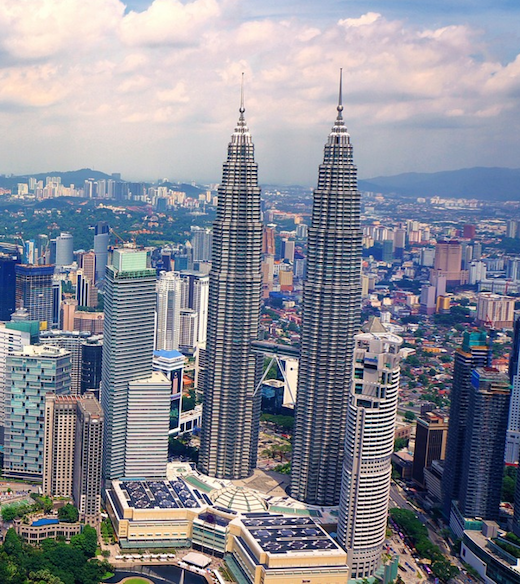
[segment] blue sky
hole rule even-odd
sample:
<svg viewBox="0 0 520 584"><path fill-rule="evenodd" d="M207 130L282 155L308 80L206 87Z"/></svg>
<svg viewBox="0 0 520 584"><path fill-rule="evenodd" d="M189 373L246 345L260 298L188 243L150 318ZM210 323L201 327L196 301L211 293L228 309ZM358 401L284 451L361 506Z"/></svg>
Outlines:
<svg viewBox="0 0 520 584"><path fill-rule="evenodd" d="M452 1L326 0L153 0L88 0L3 0L0 6L0 132L0 172L15 173L93 167L134 179L167 178L181 180L218 181L229 138L236 121L242 70L246 79L246 116L255 142L261 182L314 184L325 141L335 115L338 69L344 67L345 113L361 178L410 171L433 171L476 166L519 166L520 1Z"/></svg>

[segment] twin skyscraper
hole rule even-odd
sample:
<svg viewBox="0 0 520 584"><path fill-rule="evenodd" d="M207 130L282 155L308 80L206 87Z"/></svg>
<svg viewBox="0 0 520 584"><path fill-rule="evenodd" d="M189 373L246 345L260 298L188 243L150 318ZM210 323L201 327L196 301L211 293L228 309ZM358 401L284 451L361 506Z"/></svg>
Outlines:
<svg viewBox="0 0 520 584"><path fill-rule="evenodd" d="M307 277L304 283L300 362L293 449L291 495L305 503L319 505L337 505L339 501L354 339L359 327L361 294L360 281L361 243L360 218L360 199L350 137L344 122L340 83L340 92L336 119L326 145L314 198L311 224L308 233ZM262 233L258 172L251 135L245 120L243 100L238 123L232 136L218 194L218 209L213 231L213 253L210 277L206 375L199 469L209 476L226 479L242 479L251 475L256 466L261 395L256 391L262 374L262 357L251 351L251 342L258 340L262 289L261 269Z"/></svg>

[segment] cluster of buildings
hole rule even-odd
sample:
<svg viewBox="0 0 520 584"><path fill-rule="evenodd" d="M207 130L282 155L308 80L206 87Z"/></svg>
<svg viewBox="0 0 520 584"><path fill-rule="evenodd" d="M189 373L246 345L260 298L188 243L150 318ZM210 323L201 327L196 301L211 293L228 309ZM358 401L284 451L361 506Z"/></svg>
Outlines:
<svg viewBox="0 0 520 584"><path fill-rule="evenodd" d="M5 189L2 195L8 196L12 199L33 200L42 200L60 197L76 197L101 200L106 199L124 201L122 200L140 201L154 205L160 211L164 211L168 208L179 206L194 208L217 205L217 199L211 190L203 191L195 188L196 195L189 197L181 186L177 189L165 181L163 185L151 186L144 183L137 183L122 181L119 173L113 173L111 178L86 178L81 186L72 183L68 186L63 185L61 176L48 176L43 180L30 176L27 182L21 182L16 185L16 193Z"/></svg>
<svg viewBox="0 0 520 584"><path fill-rule="evenodd" d="M467 223L461 233L438 233L434 240L430 226L413 220L389 228L377 223L361 228L361 202L351 140L342 116L341 89L336 120L326 143L308 227L294 214L295 232L274 233L274 209L264 215L252 140L242 106L223 167L214 229L193 227L187 245L146 251L130 245L109 249L110 227L104 222L96 224L93 251L74 254L72 236L65 232L55 239L24 242L22 257L17 246L5 247L0 263L0 399L5 477L42 481L43 493L73 499L84 522L98 525L102 496L122 548L189 546L224 557L238 582L326 582L340 584L377 576L386 583L397 576L397 560L383 564L395 434L403 340L388 324L388 313L429 315L450 311L450 289L467 284L478 285L476 323L494 329L514 326L514 298L497 294L485 277L506 270L516 282L515 264L483 257L474 225ZM411 478L441 504L447 521L476 557L478 546L467 533L477 527L494 533L490 522L498 520L504 456L512 463L518 462L520 443L520 375L518 371L520 325L518 320L509 377L491 367L491 338L487 333L467 331L455 356L449 420L442 412L422 411L418 421ZM235 484L252 476L256 469L262 399L272 401L273 412L286 405L295 409L290 495L283 502ZM92 198L142 198L161 208L184 203L169 186L144 188L114 180L86 181L80 194ZM197 469L168 466L168 435L200 427L200 451ZM284 310L288 321L298 325L297 347L277 342L276 332L263 339L262 301ZM182 382L186 355L195 359L195 385L203 392L203 405L182 418ZM421 290L397 293L388 303L377 296L379 281L388 277L421 281ZM60 183L50 177L45 186L37 182L19 186L19 194L46 198L63 194ZM336 540L319 525L323 508L337 508ZM265 381L264 358L279 361L284 380ZM362 302L384 309L360 330ZM199 196L198 204L216 204L210 191ZM301 311L294 310L294 292L302 293ZM520 536L520 504L512 528ZM99 290L103 299L104 311L97 310Z"/></svg>
<svg viewBox="0 0 520 584"><path fill-rule="evenodd" d="M213 481L241 481L255 472L258 447L262 368L266 351L259 337L261 303L272 282L262 277L274 264L273 233L264 228L253 143L241 107L239 120L231 139L219 189L217 215L212 231L193 229L186 266L176 250L163 249L152 268L148 251L125 246L108 253L108 225L97 225L94 251L82 254L78 269L67 269L74 262L72 237L66 233L50 243L14 265L15 308L4 327L7 338L4 383L4 476L41 480L46 494L72 497L84 520L95 524L98 519L102 485L120 541L137 548L160 538L169 545L191 544L226 553L237 576L250 582L287 580L345 582L352 578L370 577L381 568L388 579L397 566L380 568L386 525L399 376L400 338L387 332L377 319L359 334L361 290L360 271L361 253L360 202L350 137L344 124L341 104L327 143L314 196L315 212L307 233L299 228L299 237L309 237L305 267L290 237L283 239L277 286L291 288L290 274L305 271L300 352L292 348L291 358L299 358L299 376L295 389L296 413L290 496L301 505L300 512L288 516L263 502L259 510L251 496L220 489L212 498L182 477L167 477L168 438L173 408L179 409L183 360L180 350L196 353L204 366L199 475ZM84 332L56 328L67 321L75 328L77 305L93 309L97 288L104 292L103 340ZM340 505L338 544L312 520L313 508ZM59 275L74 273L76 297L62 303L74 307L74 316L56 306L62 299ZM378 492L368 487L369 471L377 466ZM82 371L100 363L100 374L84 380ZM102 351L100 361L89 355L92 347ZM18 342L11 341L10 333L16 330Z"/></svg>

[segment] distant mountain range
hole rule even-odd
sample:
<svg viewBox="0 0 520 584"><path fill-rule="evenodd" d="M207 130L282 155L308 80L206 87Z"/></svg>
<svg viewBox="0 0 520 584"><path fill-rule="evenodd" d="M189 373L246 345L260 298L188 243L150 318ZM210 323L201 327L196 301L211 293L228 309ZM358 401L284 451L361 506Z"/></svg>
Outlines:
<svg viewBox="0 0 520 584"><path fill-rule="evenodd" d="M358 181L360 190L411 197L424 197L439 196L445 198L470 198L483 200L516 201L520 200L520 169L477 167L473 168L432 173L406 173L390 176L382 176ZM69 187L71 183L80 188L87 179L99 180L114 179L114 176L87 168L74 171L55 171L17 176L0 176L0 188L16 189L17 183L26 183L30 177L45 181L46 176L60 176L63 184ZM206 188L190 184L166 182L165 186L184 192L191 197L196 197Z"/></svg>
<svg viewBox="0 0 520 584"><path fill-rule="evenodd" d="M476 167L467 169L429 173L406 173L392 176L380 177L364 180L359 180L359 190L368 191L414 197L424 197L439 196L445 198L463 198L506 201L520 200L520 169Z"/></svg>

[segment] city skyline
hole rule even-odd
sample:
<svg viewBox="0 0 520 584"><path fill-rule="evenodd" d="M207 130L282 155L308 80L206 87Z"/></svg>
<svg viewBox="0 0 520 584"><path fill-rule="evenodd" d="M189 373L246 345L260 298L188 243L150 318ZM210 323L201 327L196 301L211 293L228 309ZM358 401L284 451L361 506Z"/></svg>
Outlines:
<svg viewBox="0 0 520 584"><path fill-rule="evenodd" d="M492 8L481 2L445 2L413 8L409 2L352 2L347 8L331 0L317 7L309 2L266 2L206 0L184 3L172 0L138 1L99 0L86 4L73 0L64 8L54 0L35 3L34 11L9 0L0 9L2 88L0 95L0 125L5 135L17 137L2 144L0 172L13 173L88 166L104 169L109 152L112 168L131 179L173 177L183 180L214 180L219 176L220 150L228 135L225 123L234 107L241 72L245 70L250 123L255 126L259 161L266 182L313 184L312 171L320 159L314 148L326 119L337 69L345 67L345 104L354 134L365 136L357 152L361 178L407 171L434 171L483 165L515 166L519 137L515 95L519 84L518 33L513 26L519 7L510 2ZM73 31L82 29L80 44ZM189 156L196 147L199 157Z"/></svg>

